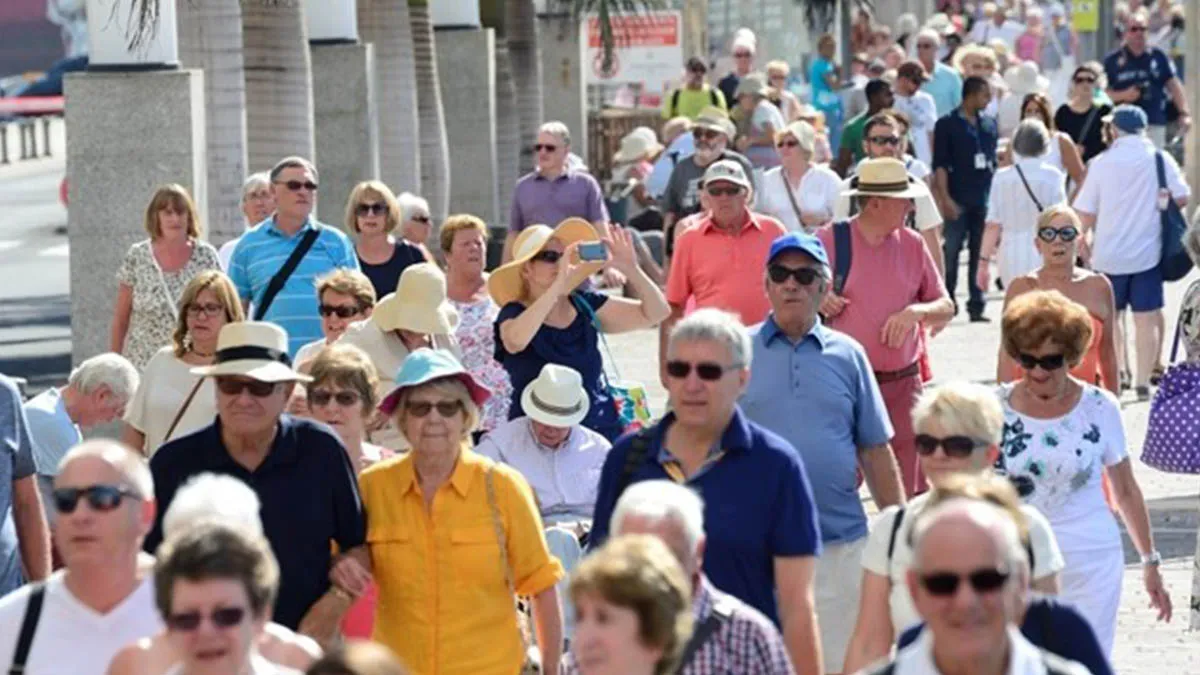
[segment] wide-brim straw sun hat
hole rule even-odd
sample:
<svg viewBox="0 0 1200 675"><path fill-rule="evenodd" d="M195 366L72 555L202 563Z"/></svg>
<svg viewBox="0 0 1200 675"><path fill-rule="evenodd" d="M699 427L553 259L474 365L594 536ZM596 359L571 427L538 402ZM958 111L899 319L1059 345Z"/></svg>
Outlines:
<svg viewBox="0 0 1200 675"><path fill-rule="evenodd" d="M487 285L490 296L498 306L503 307L507 304L521 299L524 293L524 281L521 274L524 264L542 251L551 239L557 239L566 247L577 242L599 241L600 237L589 222L581 218L568 218L553 229L545 225L532 225L521 231L513 245L514 259L493 271L488 279ZM573 289L586 278L603 267L603 263L581 264L575 276L569 280L569 288Z"/></svg>
<svg viewBox="0 0 1200 675"><path fill-rule="evenodd" d="M521 397L522 408L527 416L533 420L549 426L562 428L575 426L585 418L589 411L590 403L587 393L582 384L581 375L574 369L556 364L547 364L542 369L537 378L525 387Z"/></svg>
<svg viewBox="0 0 1200 675"><path fill-rule="evenodd" d="M812 155L815 151L816 141L816 131L812 125L805 121L801 120L795 120L775 133L774 141L777 144L787 136L791 136L797 140L800 149Z"/></svg>
<svg viewBox="0 0 1200 675"><path fill-rule="evenodd" d="M447 300L446 279L441 270L433 263L426 262L408 266L401 275L395 291L385 296L375 307L371 319L382 329L386 331L401 329L429 335L453 333L459 322L458 312Z"/></svg>
<svg viewBox="0 0 1200 675"><path fill-rule="evenodd" d="M445 378L452 378L461 382L465 386L472 401L478 406L482 406L491 396L491 390L480 383L466 370L458 359L450 351L425 348L419 348L408 355L395 377L393 389L383 398L378 407L379 411L389 417L395 412L401 396L406 390Z"/></svg>
<svg viewBox="0 0 1200 675"><path fill-rule="evenodd" d="M661 152L663 146L654 139L649 138L643 133L634 131L622 138L620 148L613 156L613 162L623 163L642 160Z"/></svg>
<svg viewBox="0 0 1200 675"><path fill-rule="evenodd" d="M768 96L770 92L770 88L768 83L764 74L758 73L751 73L741 77L735 91L735 98L745 95L754 95L764 97Z"/></svg>
<svg viewBox="0 0 1200 675"><path fill-rule="evenodd" d="M877 197L900 199L909 199L925 196L926 190L911 180L903 162L893 158L866 159L858 166L858 173L851 189L842 192L842 196Z"/></svg>
<svg viewBox="0 0 1200 675"><path fill-rule="evenodd" d="M312 378L294 370L288 351L288 335L282 328L270 322L245 321L225 324L220 331L213 365L192 368L191 373L202 377L241 376L268 383L289 382L310 382Z"/></svg>

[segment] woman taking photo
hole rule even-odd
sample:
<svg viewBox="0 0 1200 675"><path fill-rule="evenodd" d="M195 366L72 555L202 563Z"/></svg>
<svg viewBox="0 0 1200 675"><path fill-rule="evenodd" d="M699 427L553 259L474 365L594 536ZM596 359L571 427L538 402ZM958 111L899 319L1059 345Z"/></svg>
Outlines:
<svg viewBox="0 0 1200 675"><path fill-rule="evenodd" d="M614 441L623 431L605 373L599 345L601 333L620 333L654 326L668 316L670 309L660 288L638 267L630 234L616 227L602 240L588 222L572 217L553 229L538 224L522 231L514 245L514 260L494 271L488 279L488 291L500 310L496 320L496 358L508 372L513 387L508 419L524 416L519 395L548 362L563 365L580 372L589 395L590 409L582 424ZM606 265L622 273L629 281L636 299L612 296L577 288L586 278ZM607 262L579 262L579 243L602 241L606 250Z"/></svg>
<svg viewBox="0 0 1200 675"><path fill-rule="evenodd" d="M379 596L372 639L390 648L417 673L517 674L526 655L515 606L516 596L531 596L538 643L546 672L556 673L562 647L562 626L555 584L564 576L560 563L549 553L531 490L515 470L492 462L471 450L470 436L488 394L448 351L420 349L409 356L396 378L396 387L380 404L380 411L392 418L411 446L411 452L367 469L360 477L363 504L368 516L367 546L340 560L334 570L334 582L356 596L366 591L371 578L378 584Z"/></svg>
<svg viewBox="0 0 1200 675"><path fill-rule="evenodd" d="M184 187L174 184L158 188L148 204L143 225L150 237L133 245L128 251L117 273L118 293L115 306L110 350L125 355L140 371L164 345L169 344L179 316L178 301L184 288L196 274L205 270L220 270L220 264L216 249L200 239L200 225L193 200Z"/></svg>
<svg viewBox="0 0 1200 675"><path fill-rule="evenodd" d="M766 171L761 185L759 210L777 218L791 231L803 231L811 233L832 219L835 206L841 191L841 178L827 166L812 163L816 145L816 133L812 126L802 121L795 121L776 134L776 144L781 160L781 165Z"/></svg>
<svg viewBox="0 0 1200 675"><path fill-rule="evenodd" d="M1089 62L1076 67L1072 76L1069 92L1069 100L1057 109L1054 120L1057 129L1067 133L1075 144L1084 165L1106 148L1102 132L1103 118L1112 111L1112 106L1106 103L1098 103L1096 99L1096 91L1102 87L1101 80L1103 71L1097 63Z"/></svg>
<svg viewBox="0 0 1200 675"><path fill-rule="evenodd" d="M392 191L382 182L373 180L359 183L352 191L347 202L345 217L345 230L356 237L356 252L361 270L371 281L377 298L381 298L395 290L401 274L410 265L426 261L427 257L423 249L403 239L397 239L392 232L401 224L401 208Z"/></svg>

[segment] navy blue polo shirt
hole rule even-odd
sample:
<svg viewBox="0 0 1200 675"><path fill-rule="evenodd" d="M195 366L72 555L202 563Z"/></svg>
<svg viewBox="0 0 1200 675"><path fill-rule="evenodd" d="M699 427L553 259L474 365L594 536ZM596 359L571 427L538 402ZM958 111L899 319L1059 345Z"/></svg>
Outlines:
<svg viewBox="0 0 1200 675"><path fill-rule="evenodd" d="M689 478L687 484L704 498L706 545L703 564L705 573L717 587L754 607L779 624L775 589L774 557L818 556L821 549L821 538L811 488L798 453L785 439L747 419L738 407L720 440L721 457ZM632 442L633 434L620 439L609 452L601 473L590 545L597 547L607 538L613 510L618 499L617 488ZM670 412L659 423L649 429L650 444L645 461L634 469L629 483L670 478L659 458L667 428L675 421Z"/></svg>
<svg viewBox="0 0 1200 675"><path fill-rule="evenodd" d="M992 179L997 165L998 126L995 119L985 116L981 113L977 114L977 124L970 123L963 114L960 106L938 120L935 124L933 170L945 169L948 175L948 185L951 198L962 207L987 207ZM976 156L981 153L984 158L984 168L977 168Z"/></svg>
<svg viewBox="0 0 1200 675"><path fill-rule="evenodd" d="M253 473L235 461L223 446L219 417L214 424L163 445L150 461L158 508L155 525L144 542L145 551L153 553L162 541L162 519L179 488L195 475L206 472L229 475L239 479L253 489L260 500L263 529L280 566L280 586L272 620L295 630L308 610L330 588L329 572L332 559L331 540L344 552L365 543L366 522L355 473L340 440L330 428L313 421L282 415L273 445L262 464Z"/></svg>
<svg viewBox="0 0 1200 675"><path fill-rule="evenodd" d="M1104 58L1104 68L1109 87L1114 90L1120 90L1137 85L1145 85L1141 98L1135 102L1146 114L1150 125L1163 125L1167 124L1166 111L1167 97L1165 86L1172 79L1176 77L1176 71L1170 58L1158 47L1148 47L1141 55L1135 56L1127 47L1123 46Z"/></svg>

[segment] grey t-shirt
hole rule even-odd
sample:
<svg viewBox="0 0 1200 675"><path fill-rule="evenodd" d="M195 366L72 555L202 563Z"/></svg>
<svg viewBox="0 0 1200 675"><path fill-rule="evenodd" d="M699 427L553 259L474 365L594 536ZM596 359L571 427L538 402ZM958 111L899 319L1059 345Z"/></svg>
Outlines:
<svg viewBox="0 0 1200 675"><path fill-rule="evenodd" d="M699 184L707 167L701 167L696 164L694 154L676 164L672 172L664 195L663 206L664 213L673 213L678 220L700 211ZM740 163L753 184L757 187L754 178L753 168L746 157L736 152L726 149L717 160L731 159Z"/></svg>
<svg viewBox="0 0 1200 675"><path fill-rule="evenodd" d="M14 481L31 476L35 470L32 454L32 446L19 392L15 384L7 377L0 375L0 597L20 587L23 583L20 554L13 517L13 499L12 488Z"/></svg>

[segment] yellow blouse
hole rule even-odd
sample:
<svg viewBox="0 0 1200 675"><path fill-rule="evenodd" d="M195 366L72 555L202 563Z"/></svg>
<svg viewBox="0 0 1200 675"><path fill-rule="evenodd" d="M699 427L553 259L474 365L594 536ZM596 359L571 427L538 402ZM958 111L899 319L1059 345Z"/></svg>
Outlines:
<svg viewBox="0 0 1200 675"><path fill-rule="evenodd" d="M412 672L422 675L511 675L517 672L524 658L513 601L505 582L503 563L488 499L485 474L492 466L496 501L505 535L513 580L518 595L535 595L553 586L565 575L559 561L550 555L530 487L517 471L465 449L450 479L438 491L428 512L415 475L411 453L375 464L360 475L361 493L368 519L367 539L374 577L380 589L372 638L394 650Z"/></svg>

